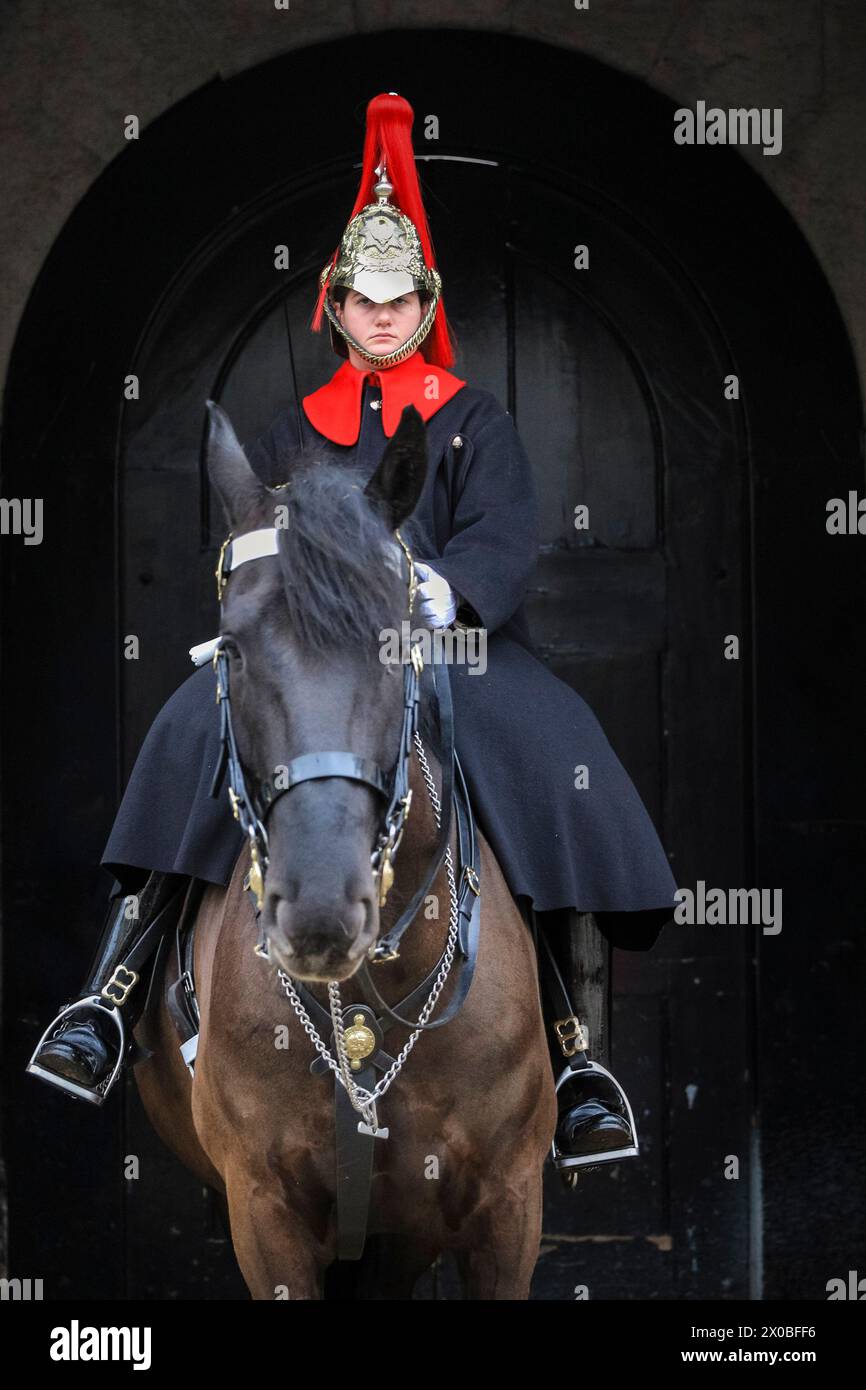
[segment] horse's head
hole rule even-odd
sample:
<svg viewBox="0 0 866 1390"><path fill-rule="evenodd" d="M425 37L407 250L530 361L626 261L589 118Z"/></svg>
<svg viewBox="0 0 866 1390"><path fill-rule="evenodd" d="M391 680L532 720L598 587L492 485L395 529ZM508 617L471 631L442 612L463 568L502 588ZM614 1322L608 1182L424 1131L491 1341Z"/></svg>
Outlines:
<svg viewBox="0 0 866 1390"><path fill-rule="evenodd" d="M398 757L403 716L404 666L380 660L383 630L399 633L409 614L407 572L392 532L415 510L427 468L424 427L419 413L409 406L365 489L352 469L303 454L285 461L287 482L276 488L266 488L252 471L225 412L209 402L207 457L209 476L221 500L232 537L276 527L275 552L231 569L223 590L220 633L228 677L232 723L246 786L291 784L266 807L267 861L261 917L271 957L289 974L303 980L342 980L353 974L379 933L379 898L370 858L388 801L369 784L346 776L347 761L336 760L334 774L309 778L311 763L294 760L333 750L355 755L390 778Z"/></svg>

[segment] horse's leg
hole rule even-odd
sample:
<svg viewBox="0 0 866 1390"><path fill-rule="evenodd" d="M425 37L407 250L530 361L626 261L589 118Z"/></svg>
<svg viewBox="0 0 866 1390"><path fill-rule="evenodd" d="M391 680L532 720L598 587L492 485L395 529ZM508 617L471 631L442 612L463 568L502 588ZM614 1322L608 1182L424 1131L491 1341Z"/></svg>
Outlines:
<svg viewBox="0 0 866 1390"><path fill-rule="evenodd" d="M330 1257L318 1244L302 1217L286 1202L282 1184L278 1176L264 1165L258 1170L245 1165L230 1164L225 1175L233 1248L239 1267L254 1300L321 1300L324 1270Z"/></svg>
<svg viewBox="0 0 866 1390"><path fill-rule="evenodd" d="M532 1275L538 1259L543 1219L543 1170L555 1129L557 1106L540 1003L535 953L529 932L507 887L487 841L479 836L485 891L476 983L466 1003L480 1036L496 1040L501 1019L508 1018L508 1034L502 1036L498 1054L490 1053L484 1092L475 1096L476 1106L484 1105L488 1132L476 1140L474 1158L478 1192L472 1210L468 1212L453 1248L464 1283L464 1298L482 1300L524 1300L529 1298Z"/></svg>
<svg viewBox="0 0 866 1390"><path fill-rule="evenodd" d="M360 1300L411 1300L416 1282L435 1261L440 1252L438 1244L419 1241L415 1236L386 1233L375 1233L368 1236L363 1257L357 1266L357 1276L353 1282L351 1297Z"/></svg>
<svg viewBox="0 0 866 1390"><path fill-rule="evenodd" d="M525 1300L529 1298L531 1280L538 1257L542 1229L543 1197L541 1166L535 1153L530 1153L525 1161L525 1178L521 1181L509 1180L508 1201L497 1200L495 1194L483 1213L477 1214L472 1223L469 1247L456 1248L454 1252L464 1285L464 1298L474 1300Z"/></svg>
<svg viewBox="0 0 866 1390"><path fill-rule="evenodd" d="M262 964L250 971L255 923L242 882L249 858L245 852L238 860L227 891L205 898L200 911L208 914L196 934L195 973L201 1020L199 1051L191 1100L195 1137L222 1178L234 1255L253 1299L321 1299L322 1272L334 1255L326 1203L310 1197L305 1163L316 1169L309 1152L314 1148L315 1124L292 1146L280 1115L291 1114L293 1086L308 1076L309 1060L305 1052L276 1052L270 1027L263 1019ZM275 1017L285 1016L281 1005Z"/></svg>

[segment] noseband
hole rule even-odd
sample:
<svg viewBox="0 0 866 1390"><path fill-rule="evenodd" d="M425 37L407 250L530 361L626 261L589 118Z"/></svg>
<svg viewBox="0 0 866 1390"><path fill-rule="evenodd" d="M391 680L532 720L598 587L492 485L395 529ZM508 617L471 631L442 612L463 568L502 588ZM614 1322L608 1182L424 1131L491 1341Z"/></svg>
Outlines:
<svg viewBox="0 0 866 1390"><path fill-rule="evenodd" d="M403 715L397 759L390 777L375 762L344 751L311 752L300 755L252 787L247 781L238 751L232 718L229 688L229 658L220 638L213 657L221 719L221 751L210 789L211 796L216 796L227 769L229 795L234 815L249 840L251 863L248 884L259 914L264 902L264 881L269 862L266 820L280 797L302 782L336 777L364 783L388 803L370 857L380 907L384 906L394 878L393 859L400 844L410 807L409 766L418 719L422 659L420 647L413 643L408 661L404 663ZM278 554L278 528L261 528L223 542L216 570L218 595L221 605L228 574L249 560ZM406 557L408 568L408 600L410 620L417 586L414 560L398 529L393 532ZM393 945L379 943L372 958L376 960L395 959L397 952Z"/></svg>

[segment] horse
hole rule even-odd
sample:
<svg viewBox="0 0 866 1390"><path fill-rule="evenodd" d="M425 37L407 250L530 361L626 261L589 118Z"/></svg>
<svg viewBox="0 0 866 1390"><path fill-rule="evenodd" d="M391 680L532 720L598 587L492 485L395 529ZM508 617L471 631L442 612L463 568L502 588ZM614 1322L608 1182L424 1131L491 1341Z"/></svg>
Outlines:
<svg viewBox="0 0 866 1390"><path fill-rule="evenodd" d="M396 879L383 907L373 879L370 856L381 805L368 785L336 776L301 782L272 806L259 923L248 887L255 856L244 846L227 887L207 883L194 914L194 970L201 1025L193 1076L182 1058L167 999L179 971L170 951L161 970L150 1055L134 1071L148 1119L172 1152L214 1193L225 1212L236 1260L252 1299L323 1299L335 1270L351 1271L351 1298L411 1299L416 1281L441 1255L452 1251L466 1299L527 1299L540 1245L543 1171L556 1123L556 1097L542 1018L533 938L483 834L477 833L481 917L475 974L463 1005L445 1025L421 1033L380 1103L390 1137L374 1141L367 1238L359 1261L337 1263L334 1078L310 1073L315 1048L292 1010L283 981L301 981L326 1008L329 981L338 981L345 1001L357 999L352 976L413 897L436 844L438 816L418 755L410 763L411 806L394 866ZM244 565L228 576L222 600L220 642L227 645L237 745L244 769L257 778L309 750L344 748L387 769L393 764L403 715L402 670L381 658L381 633L401 630L408 590L400 567L386 561L401 526L407 535L428 467L423 422L409 406L366 488L350 466L298 452L286 483L267 489L253 472L226 415L212 407L206 441L208 473L232 535L274 525L275 507L284 507L277 557ZM448 929L448 865L443 862L394 959L372 965L379 995L393 1006L425 978L442 954ZM434 786L441 786L442 770L430 737L423 747ZM447 1007L455 982L450 977L430 1017ZM254 947L260 929L268 957Z"/></svg>

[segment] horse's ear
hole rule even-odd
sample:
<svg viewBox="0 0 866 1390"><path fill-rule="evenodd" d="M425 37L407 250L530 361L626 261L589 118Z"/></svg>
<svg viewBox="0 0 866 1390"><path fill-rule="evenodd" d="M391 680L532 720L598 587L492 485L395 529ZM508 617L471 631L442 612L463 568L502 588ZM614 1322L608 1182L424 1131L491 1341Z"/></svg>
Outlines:
<svg viewBox="0 0 866 1390"><path fill-rule="evenodd" d="M254 507L261 504L267 495L267 490L252 469L237 438L227 413L215 401L207 400L206 460L209 477L222 503L229 529L234 530Z"/></svg>
<svg viewBox="0 0 866 1390"><path fill-rule="evenodd" d="M425 427L421 415L413 405L407 405L403 410L399 425L388 443L378 467L365 488L365 495L382 506L389 529L393 530L414 512L423 487L427 471L427 455Z"/></svg>

